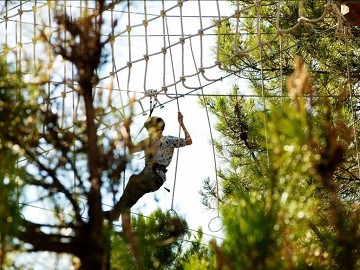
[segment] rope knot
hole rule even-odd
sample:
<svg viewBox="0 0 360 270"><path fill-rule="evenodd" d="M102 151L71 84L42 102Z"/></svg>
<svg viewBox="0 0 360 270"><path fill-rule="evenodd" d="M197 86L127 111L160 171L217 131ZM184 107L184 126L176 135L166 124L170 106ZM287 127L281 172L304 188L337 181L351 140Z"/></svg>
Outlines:
<svg viewBox="0 0 360 270"><path fill-rule="evenodd" d="M299 23L304 25L307 21L307 18L303 17L299 17L297 20Z"/></svg>
<svg viewBox="0 0 360 270"><path fill-rule="evenodd" d="M108 36L109 38L109 42L112 44L114 44L115 40L115 36L113 34L109 34Z"/></svg>

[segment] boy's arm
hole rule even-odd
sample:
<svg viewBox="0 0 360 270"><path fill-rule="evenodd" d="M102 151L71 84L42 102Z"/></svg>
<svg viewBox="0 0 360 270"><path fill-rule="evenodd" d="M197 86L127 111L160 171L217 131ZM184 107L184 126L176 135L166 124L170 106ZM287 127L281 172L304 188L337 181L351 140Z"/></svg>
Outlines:
<svg viewBox="0 0 360 270"><path fill-rule="evenodd" d="M178 119L179 123L185 134L185 144L187 145L191 145L192 143L192 139L183 122L183 116L181 112L178 112Z"/></svg>
<svg viewBox="0 0 360 270"><path fill-rule="evenodd" d="M137 144L135 144L130 140L132 139L130 139L129 150L130 154L134 154L133 153L142 151L144 149L143 146L144 142L142 141Z"/></svg>

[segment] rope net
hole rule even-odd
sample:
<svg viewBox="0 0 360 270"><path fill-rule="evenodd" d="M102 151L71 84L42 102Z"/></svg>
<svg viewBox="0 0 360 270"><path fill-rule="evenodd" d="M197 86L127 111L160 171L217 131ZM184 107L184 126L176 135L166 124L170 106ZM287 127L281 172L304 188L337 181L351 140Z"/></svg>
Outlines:
<svg viewBox="0 0 360 270"><path fill-rule="evenodd" d="M323 20L335 19L337 35L345 36L350 34L337 5L330 2L323 4L323 14L317 18L308 18L303 16L299 3L299 16L285 29L281 23L282 1L256 1L252 4L240 5L241 0L232 5L223 1L129 1L112 5L105 13L107 31L103 33L103 38L110 41L105 48L107 54L111 55L111 60L99 70L97 89L110 97L109 109L121 111L128 106L128 97L136 97L138 102L152 95L161 93L171 99L185 95L191 90L199 88L198 74L202 85L219 80L219 69L232 72L238 71L227 68L233 59L243 56L260 48L269 48L287 33L303 26L310 27ZM34 67L41 61L58 64L48 71L52 84L62 84L72 78L73 67L69 67L62 59L52 59L51 53L44 54L44 48L39 39L39 30L44 29L49 36L62 29L57 29L53 21L51 8L59 9L69 14L74 20L87 9L96 9L95 1L60 1L52 2L37 0L39 1L17 1L3 8L0 20L1 33L5 34L1 53L15 58L16 63L20 66L24 58L32 59ZM217 40L221 39L221 25L230 24L236 29L231 46L233 54L229 57L223 57ZM258 42L244 47L245 43L241 41L241 36L252 34L242 32L242 19L254 15L257 19L256 32L251 35L257 36ZM55 90L49 99L63 98L74 90L64 85L62 97ZM274 33L262 33L262 24L273 23ZM274 14L262 14L262 5L273 6ZM195 62L191 57L190 39L196 53ZM61 72L60 65L64 67ZM206 13L211 10L211 14Z"/></svg>
<svg viewBox="0 0 360 270"><path fill-rule="evenodd" d="M146 114L151 109L148 105L148 99L162 102L161 106L171 101L195 94L200 90L199 96L213 93L210 86L227 78L237 80L248 79L241 76L242 67L234 65L235 61L240 58L246 60L249 54L258 55L258 61L252 64L261 71L260 85L263 91L257 96L263 100L264 111L266 108L266 99L271 95L277 98L283 97L283 74L285 67L282 60L288 49L298 46L295 40L287 40L287 34L306 28L317 32L317 24L322 23L329 26L325 34L344 38L351 37L350 28L340 11L340 7L332 1L318 1L320 13L315 17L304 12L303 1L233 1L233 3L222 1L133 1L108 1L109 7L105 12L104 30L102 34L103 41L109 41L104 48L107 59L98 72L94 95L96 102L104 107L104 111L97 119L100 130L108 131L117 128L128 112L129 105L135 97L134 111L139 115ZM69 33L57 27L53 17L54 9L68 14L74 21L88 10L92 11L97 8L95 1L28 1L21 1L2 1L0 8L0 31L3 43L0 52L7 57L8 61L16 63L17 67L25 71L25 63L31 62L35 70L41 68L46 70L47 96L44 100L45 105L56 108L61 116L61 127L71 129L75 121L85 119L77 92L76 77L77 71L75 67L60 57L54 58L51 48L45 46L40 40L40 31L44 32L55 42L55 34L65 39ZM264 90L269 85L269 78L264 78L263 72L267 70L264 61L279 61L280 73L273 79L279 82L277 88L270 92ZM285 7L284 2L298 6L298 16L285 20L281 17ZM227 55L219 45L224 38L228 38L231 54ZM246 18L254 18L253 32L245 31L244 23ZM36 83L39 79L30 74L26 74L27 81ZM227 28L233 29L231 37L223 30ZM52 149L44 149L44 153L48 154Z"/></svg>

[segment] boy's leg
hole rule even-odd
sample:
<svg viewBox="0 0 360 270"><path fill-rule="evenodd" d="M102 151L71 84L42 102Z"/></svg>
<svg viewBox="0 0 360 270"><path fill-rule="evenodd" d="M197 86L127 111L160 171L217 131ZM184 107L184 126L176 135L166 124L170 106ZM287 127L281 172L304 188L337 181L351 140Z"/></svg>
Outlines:
<svg viewBox="0 0 360 270"><path fill-rule="evenodd" d="M122 211L130 211L130 209L141 197L147 193L157 190L160 187L156 183L156 175L150 172L148 173L143 173L143 172L139 174L131 176L127 185L120 199L116 204L113 211L114 216L118 217Z"/></svg>

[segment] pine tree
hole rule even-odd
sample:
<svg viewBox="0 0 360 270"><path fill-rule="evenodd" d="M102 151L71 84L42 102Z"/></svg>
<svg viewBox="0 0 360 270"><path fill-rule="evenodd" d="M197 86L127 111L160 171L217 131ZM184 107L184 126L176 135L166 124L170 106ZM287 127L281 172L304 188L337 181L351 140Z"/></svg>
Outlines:
<svg viewBox="0 0 360 270"><path fill-rule="evenodd" d="M357 269L359 262L359 234L358 230L359 218L358 195L359 183L357 144L358 122L356 102L353 98L358 80L354 75L359 66L359 57L348 47L358 48L359 40L356 35L350 40L337 38L335 29L329 26L336 24L336 17L329 17L313 25L307 23L281 37L281 44L274 42L239 57L231 57L239 49L255 47L259 41L257 35L240 35L237 41L233 24L225 22L221 28L221 59L232 59L223 63L223 67L236 75L241 79L246 78L250 82L247 88L243 82L233 87L229 97L209 98L203 102L219 120L215 127L222 135L214 142L219 155L225 161L219 172L221 191L218 195L211 184L206 180L202 193L204 204L214 209L214 200L220 202L226 237L223 243L212 243L215 254L210 268L198 263L198 269ZM275 17L278 5L274 2L259 7L267 17L262 18L262 38L269 40L278 32ZM296 23L299 16L298 2L288 2L282 5L280 27L287 28ZM247 33L256 33L258 9L246 9L240 22L240 29ZM321 16L325 1L305 1L302 14L311 18ZM250 93L260 98L246 98L241 96ZM247 7L245 0L241 7Z"/></svg>

